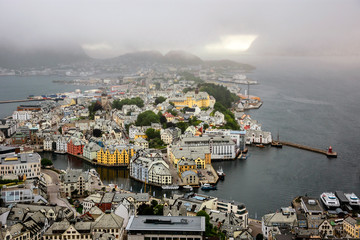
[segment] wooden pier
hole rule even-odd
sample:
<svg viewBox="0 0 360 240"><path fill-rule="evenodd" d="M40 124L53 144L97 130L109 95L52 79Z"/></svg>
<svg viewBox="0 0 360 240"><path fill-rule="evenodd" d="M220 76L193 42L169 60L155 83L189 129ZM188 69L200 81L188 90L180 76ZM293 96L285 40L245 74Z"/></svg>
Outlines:
<svg viewBox="0 0 360 240"><path fill-rule="evenodd" d="M326 155L328 157L335 158L337 157L337 153L332 151L331 147L327 150L318 149L311 147L299 144L288 142L283 141L279 141L279 143L283 144L283 145L292 147L309 151Z"/></svg>

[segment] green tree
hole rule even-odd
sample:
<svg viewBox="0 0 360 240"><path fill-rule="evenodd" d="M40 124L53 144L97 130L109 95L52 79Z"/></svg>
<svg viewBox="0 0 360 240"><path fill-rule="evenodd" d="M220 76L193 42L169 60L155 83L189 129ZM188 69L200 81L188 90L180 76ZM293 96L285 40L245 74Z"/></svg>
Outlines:
<svg viewBox="0 0 360 240"><path fill-rule="evenodd" d="M160 137L160 131L158 130L156 130L152 128L148 128L145 133L149 139L161 138Z"/></svg>
<svg viewBox="0 0 360 240"><path fill-rule="evenodd" d="M205 236L211 236L212 234L213 225L210 222L210 216L203 210L199 211L198 212L196 215L197 216L204 216L205 218Z"/></svg>
<svg viewBox="0 0 360 240"><path fill-rule="evenodd" d="M256 240L263 240L263 234L260 233L256 235Z"/></svg>
<svg viewBox="0 0 360 240"><path fill-rule="evenodd" d="M227 87L210 83L203 83L199 85L199 90L207 93L215 98L217 103L220 103L227 108L231 108L232 104L240 99L236 94L230 92L227 88Z"/></svg>
<svg viewBox="0 0 360 240"><path fill-rule="evenodd" d="M181 129L181 131L183 134L188 127L189 127L189 123L185 122L179 122L175 124L177 125L176 126L180 129Z"/></svg>
<svg viewBox="0 0 360 240"><path fill-rule="evenodd" d="M209 126L209 125L205 123L203 126L203 128L204 130L210 127Z"/></svg>
<svg viewBox="0 0 360 240"><path fill-rule="evenodd" d="M59 127L58 130L61 135L62 133L62 127Z"/></svg>
<svg viewBox="0 0 360 240"><path fill-rule="evenodd" d="M122 107L125 105L135 105L139 107L140 108L144 107L144 102L140 97L136 97L136 98L127 99L119 100L114 100L112 106L112 108L115 108L119 110L122 110Z"/></svg>
<svg viewBox="0 0 360 240"><path fill-rule="evenodd" d="M155 103L156 105L161 103L167 100L166 99L166 98L161 96L159 98L158 96L155 100Z"/></svg>
<svg viewBox="0 0 360 240"><path fill-rule="evenodd" d="M44 167L53 165L53 163L50 159L44 158L41 160L41 165L44 166Z"/></svg>
<svg viewBox="0 0 360 240"><path fill-rule="evenodd" d="M139 114L135 123L136 126L150 126L152 122L153 123L160 123L160 117L152 111L150 110L144 112Z"/></svg>
<svg viewBox="0 0 360 240"><path fill-rule="evenodd" d="M100 102L97 101L93 103L88 107L89 113L89 119L93 119L92 120L94 119L95 112L99 110L103 110L103 108Z"/></svg>
<svg viewBox="0 0 360 240"><path fill-rule="evenodd" d="M98 138L102 136L102 131L99 129L93 129L93 136Z"/></svg>

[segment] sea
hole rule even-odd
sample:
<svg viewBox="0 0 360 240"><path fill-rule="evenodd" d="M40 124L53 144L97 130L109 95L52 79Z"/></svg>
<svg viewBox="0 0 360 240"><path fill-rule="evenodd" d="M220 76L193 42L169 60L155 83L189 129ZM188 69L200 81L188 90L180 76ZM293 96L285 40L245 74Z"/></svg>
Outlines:
<svg viewBox="0 0 360 240"><path fill-rule="evenodd" d="M272 132L275 139L279 133L280 140L302 144L317 148L326 149L330 146L338 153L338 158L328 158L324 155L285 146L281 149L268 147L264 148L249 147L248 159L213 163L215 170L221 166L226 174L225 180L219 182L215 191L207 191L195 190L196 192L246 204L251 218L261 219L263 215L289 205L294 197L301 195L317 197L323 192L340 190L346 192L353 192L360 196L360 123L360 57L266 57L242 56L238 61L252 65L257 68L246 75L253 80L257 80L259 84L250 86L250 94L259 96L264 103L260 109L244 112L261 123L263 130ZM21 99L31 94L37 95L82 89L90 87L57 84L52 82L60 77L13 77L0 77L0 100ZM169 196L178 191L165 191L158 188L147 186L129 179L128 169L120 169L96 167L104 183L112 183L129 190L140 192L148 192L156 196ZM75 168L89 169L94 167L77 158L47 153L43 153L45 157L53 159L55 167L62 169ZM18 104L0 104L0 118L10 115Z"/></svg>

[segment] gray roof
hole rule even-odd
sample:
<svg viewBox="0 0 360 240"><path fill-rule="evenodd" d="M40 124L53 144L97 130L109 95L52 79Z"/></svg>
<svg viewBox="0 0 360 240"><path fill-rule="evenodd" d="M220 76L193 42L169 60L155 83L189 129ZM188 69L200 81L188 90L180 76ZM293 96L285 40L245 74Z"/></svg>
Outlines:
<svg viewBox="0 0 360 240"><path fill-rule="evenodd" d="M61 178L64 183L73 183L77 182L80 176L81 176L85 179L83 180L86 181L90 178L90 174L89 176L88 172L84 172L80 169L70 169L68 170L67 170L66 174L61 175Z"/></svg>
<svg viewBox="0 0 360 240"><path fill-rule="evenodd" d="M29 163L40 163L41 158L39 154L37 153L21 153L17 154L13 153L7 153L9 154L4 154L0 155L0 164L13 165ZM17 160L4 160L7 158L15 159Z"/></svg>
<svg viewBox="0 0 360 240"><path fill-rule="evenodd" d="M113 229L118 228L116 229L122 228L124 220L122 217L118 216L114 213L110 213L108 214L104 214L97 219L93 226L94 229Z"/></svg>
<svg viewBox="0 0 360 240"><path fill-rule="evenodd" d="M189 231L194 232L205 232L205 217L176 216L131 216L128 224L126 228L127 231L181 231L185 232ZM161 221L161 225L160 223L156 221Z"/></svg>

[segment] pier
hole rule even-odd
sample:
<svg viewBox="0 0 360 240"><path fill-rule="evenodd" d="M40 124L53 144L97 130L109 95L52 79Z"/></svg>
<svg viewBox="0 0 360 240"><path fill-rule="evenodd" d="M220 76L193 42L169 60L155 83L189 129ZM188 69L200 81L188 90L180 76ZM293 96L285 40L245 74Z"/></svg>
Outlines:
<svg viewBox="0 0 360 240"><path fill-rule="evenodd" d="M337 157L337 153L332 151L332 149L333 148L329 147L329 150L324 150L311 147L299 144L288 142L283 141L279 141L279 143L283 144L283 145L292 147L309 151L326 155L328 157L335 158Z"/></svg>
<svg viewBox="0 0 360 240"><path fill-rule="evenodd" d="M45 101L45 99L23 99L21 100L8 100L0 101L0 104L12 103L23 102L40 101Z"/></svg>

